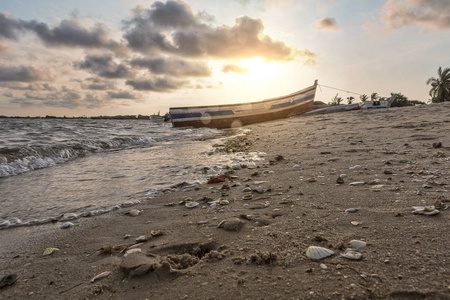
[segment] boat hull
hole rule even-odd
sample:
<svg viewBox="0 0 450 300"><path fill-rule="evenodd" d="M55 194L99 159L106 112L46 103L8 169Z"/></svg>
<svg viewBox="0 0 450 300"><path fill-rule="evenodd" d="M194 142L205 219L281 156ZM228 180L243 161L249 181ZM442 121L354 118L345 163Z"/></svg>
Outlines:
<svg viewBox="0 0 450 300"><path fill-rule="evenodd" d="M312 110L313 106L317 83L316 82L313 86L291 94L282 97L274 98L257 102L228 105L186 107L170 108L169 112L174 127L200 127L223 128L232 128L279 119L286 118L305 113Z"/></svg>

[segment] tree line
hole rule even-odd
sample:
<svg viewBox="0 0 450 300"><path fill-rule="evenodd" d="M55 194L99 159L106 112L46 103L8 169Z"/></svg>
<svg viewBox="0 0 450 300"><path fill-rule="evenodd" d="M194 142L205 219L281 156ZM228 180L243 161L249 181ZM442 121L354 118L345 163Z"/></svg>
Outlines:
<svg viewBox="0 0 450 300"><path fill-rule="evenodd" d="M430 97L429 102L433 103L437 103L441 102L450 101L450 68L446 68L442 71L442 67L439 67L438 72L438 77L432 77L427 80L426 84L431 86L429 93ZM405 96L401 93L391 93L391 96L396 96L395 100L391 106L393 107L412 106L420 104L425 104L424 102L416 100L410 100ZM363 102L370 100L375 101L389 100L390 97L381 97L375 92L369 96L365 94L359 96L360 101ZM331 99L330 105L334 106L343 104L345 100L337 94ZM346 98L347 100L347 104L352 104L356 99L352 96Z"/></svg>

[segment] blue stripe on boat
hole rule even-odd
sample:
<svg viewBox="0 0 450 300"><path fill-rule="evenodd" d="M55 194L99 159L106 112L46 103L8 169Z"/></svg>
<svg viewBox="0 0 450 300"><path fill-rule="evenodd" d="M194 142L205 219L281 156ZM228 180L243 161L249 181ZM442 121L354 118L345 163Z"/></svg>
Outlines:
<svg viewBox="0 0 450 300"><path fill-rule="evenodd" d="M176 119L193 118L199 118L203 115L199 112L195 112L191 113L173 113L172 112L171 117L174 121Z"/></svg>

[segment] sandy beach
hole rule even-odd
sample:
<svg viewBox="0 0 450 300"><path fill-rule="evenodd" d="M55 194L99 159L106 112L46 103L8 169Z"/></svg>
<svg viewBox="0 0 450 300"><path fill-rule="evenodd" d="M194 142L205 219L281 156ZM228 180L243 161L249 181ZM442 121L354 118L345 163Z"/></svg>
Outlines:
<svg viewBox="0 0 450 300"><path fill-rule="evenodd" d="M420 106L369 111L355 111L318 115L306 115L248 126L251 131L234 142L232 147L266 153L265 160L253 166L228 171L231 182L206 184L198 188L141 199L141 204L99 216L72 220L75 226L60 230L61 223L0 230L0 276L15 274L20 276L15 283L0 289L0 299L450 299L450 241L449 237L450 201L450 102ZM332 250L334 254L319 260L310 259L304 254L309 246L319 246ZM433 214L412 214L413 207L433 206L438 210ZM342 256L348 247L363 255L361 260L352 260ZM354 240L364 241L367 246L357 249L349 243ZM186 207L184 202L196 201L200 204L193 208ZM45 248L58 248L52 254L43 256ZM91 280L102 272L111 272L103 278ZM138 210L139 214L132 217L131 210Z"/></svg>

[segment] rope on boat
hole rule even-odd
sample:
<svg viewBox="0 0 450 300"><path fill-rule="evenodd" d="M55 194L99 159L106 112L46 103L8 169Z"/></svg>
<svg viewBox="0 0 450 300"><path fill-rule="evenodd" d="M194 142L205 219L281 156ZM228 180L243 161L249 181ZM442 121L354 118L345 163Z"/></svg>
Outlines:
<svg viewBox="0 0 450 300"><path fill-rule="evenodd" d="M337 90L342 91L348 93L355 94L361 96L362 94L354 92L353 92L346 90L341 89L328 86L320 84L318 84L319 88L322 87L324 87Z"/></svg>

